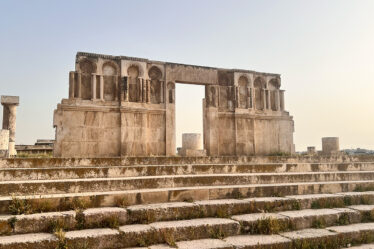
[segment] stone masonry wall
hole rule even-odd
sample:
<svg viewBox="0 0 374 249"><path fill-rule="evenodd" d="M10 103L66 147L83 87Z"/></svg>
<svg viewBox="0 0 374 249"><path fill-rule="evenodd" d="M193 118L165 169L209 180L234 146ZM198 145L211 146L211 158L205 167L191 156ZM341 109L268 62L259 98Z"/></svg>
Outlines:
<svg viewBox="0 0 374 249"><path fill-rule="evenodd" d="M261 155L281 152L292 153L294 149L293 140L294 127L292 118L284 109L284 91L280 89L280 78L278 74L261 73L247 70L225 69L188 65L121 56L113 56L83 53L78 53L76 59L76 70L69 73L69 99L63 99L54 112L54 125L56 129L55 156L70 157L100 157L123 156L176 155L175 138L175 83L181 83L205 85L205 97L203 104L204 148L210 156L228 155Z"/></svg>

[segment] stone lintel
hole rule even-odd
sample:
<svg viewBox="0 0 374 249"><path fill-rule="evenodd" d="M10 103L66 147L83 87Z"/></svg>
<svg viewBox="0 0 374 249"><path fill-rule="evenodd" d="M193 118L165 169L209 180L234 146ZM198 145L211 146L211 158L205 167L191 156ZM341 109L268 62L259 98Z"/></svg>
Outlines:
<svg viewBox="0 0 374 249"><path fill-rule="evenodd" d="M19 96L3 96L5 95L1 96L1 104L4 105L19 105Z"/></svg>

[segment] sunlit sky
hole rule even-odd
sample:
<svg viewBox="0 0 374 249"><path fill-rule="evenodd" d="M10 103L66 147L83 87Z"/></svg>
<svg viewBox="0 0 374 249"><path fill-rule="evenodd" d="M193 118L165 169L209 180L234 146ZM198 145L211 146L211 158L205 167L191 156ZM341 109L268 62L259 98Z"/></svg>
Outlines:
<svg viewBox="0 0 374 249"><path fill-rule="evenodd" d="M183 0L136 1L54 0L34 1L0 0L0 95L19 95L21 103L18 110L16 139L18 144L33 144L37 138L54 138L52 123L53 111L60 100L68 96L68 72L74 69L75 53L79 51L141 57L165 61L229 68L240 68L282 74L282 88L286 90L285 100L287 109L294 118L295 124L294 140L297 150L305 150L307 145L313 145L320 149L322 136L340 136L341 148L374 148L374 0L315 0L311 1L289 0L260 0L256 1L222 0ZM177 110L188 110L176 117L184 117L188 122L178 122L178 132L199 132L198 124L202 119L194 114L201 112L201 101L204 89L188 89L181 93L190 102L180 99ZM191 101L198 103L190 106Z"/></svg>

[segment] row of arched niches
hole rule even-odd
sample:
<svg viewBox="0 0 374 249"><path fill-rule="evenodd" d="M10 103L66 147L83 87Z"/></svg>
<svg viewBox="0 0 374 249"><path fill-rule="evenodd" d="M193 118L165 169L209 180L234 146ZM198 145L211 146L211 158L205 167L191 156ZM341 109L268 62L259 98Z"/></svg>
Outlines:
<svg viewBox="0 0 374 249"><path fill-rule="evenodd" d="M167 102L170 103L175 103L175 82L169 82L165 83L164 78L165 69L163 65L147 65L146 68L138 63L130 61L125 63L126 67L121 73L120 67L116 61L110 60L104 61L100 63L94 60L85 58L77 60L76 71L70 73L70 81L69 98L76 98L87 100L117 101L142 102L156 104ZM234 72L228 70L218 71L218 81L216 85L206 85L206 107L235 108L253 108L259 110L274 110L272 111L284 110L284 100L283 92L280 88L280 79L277 77L270 78L262 75L252 75L245 73L235 79Z"/></svg>

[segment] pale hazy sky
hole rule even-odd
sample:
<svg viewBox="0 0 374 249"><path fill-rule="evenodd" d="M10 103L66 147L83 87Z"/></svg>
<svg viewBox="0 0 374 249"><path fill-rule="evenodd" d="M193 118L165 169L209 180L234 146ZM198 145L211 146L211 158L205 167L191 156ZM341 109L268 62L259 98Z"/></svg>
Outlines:
<svg viewBox="0 0 374 249"><path fill-rule="evenodd" d="M282 74L282 88L286 90L285 100L287 109L294 116L295 126L294 138L297 150L304 150L308 144L321 148L321 136L340 136L341 148L366 147L374 150L374 1L370 0L281 0L260 0L256 1L222 0L115 1L73 0L55 1L51 0L37 1L0 0L0 94L19 95L21 100L17 118L17 143L34 143L37 138L54 138L54 131L52 125L53 111L60 100L68 96L68 72L74 69L75 53L79 51L118 55L127 55L165 61L230 68L240 68ZM194 114L201 112L202 87L196 92L190 89L182 93L185 100L180 99L177 108L187 110L185 116L177 112L177 117L185 117L189 122L180 122L179 129L187 132L195 129L202 118L194 119ZM177 96L182 88L177 86Z"/></svg>

